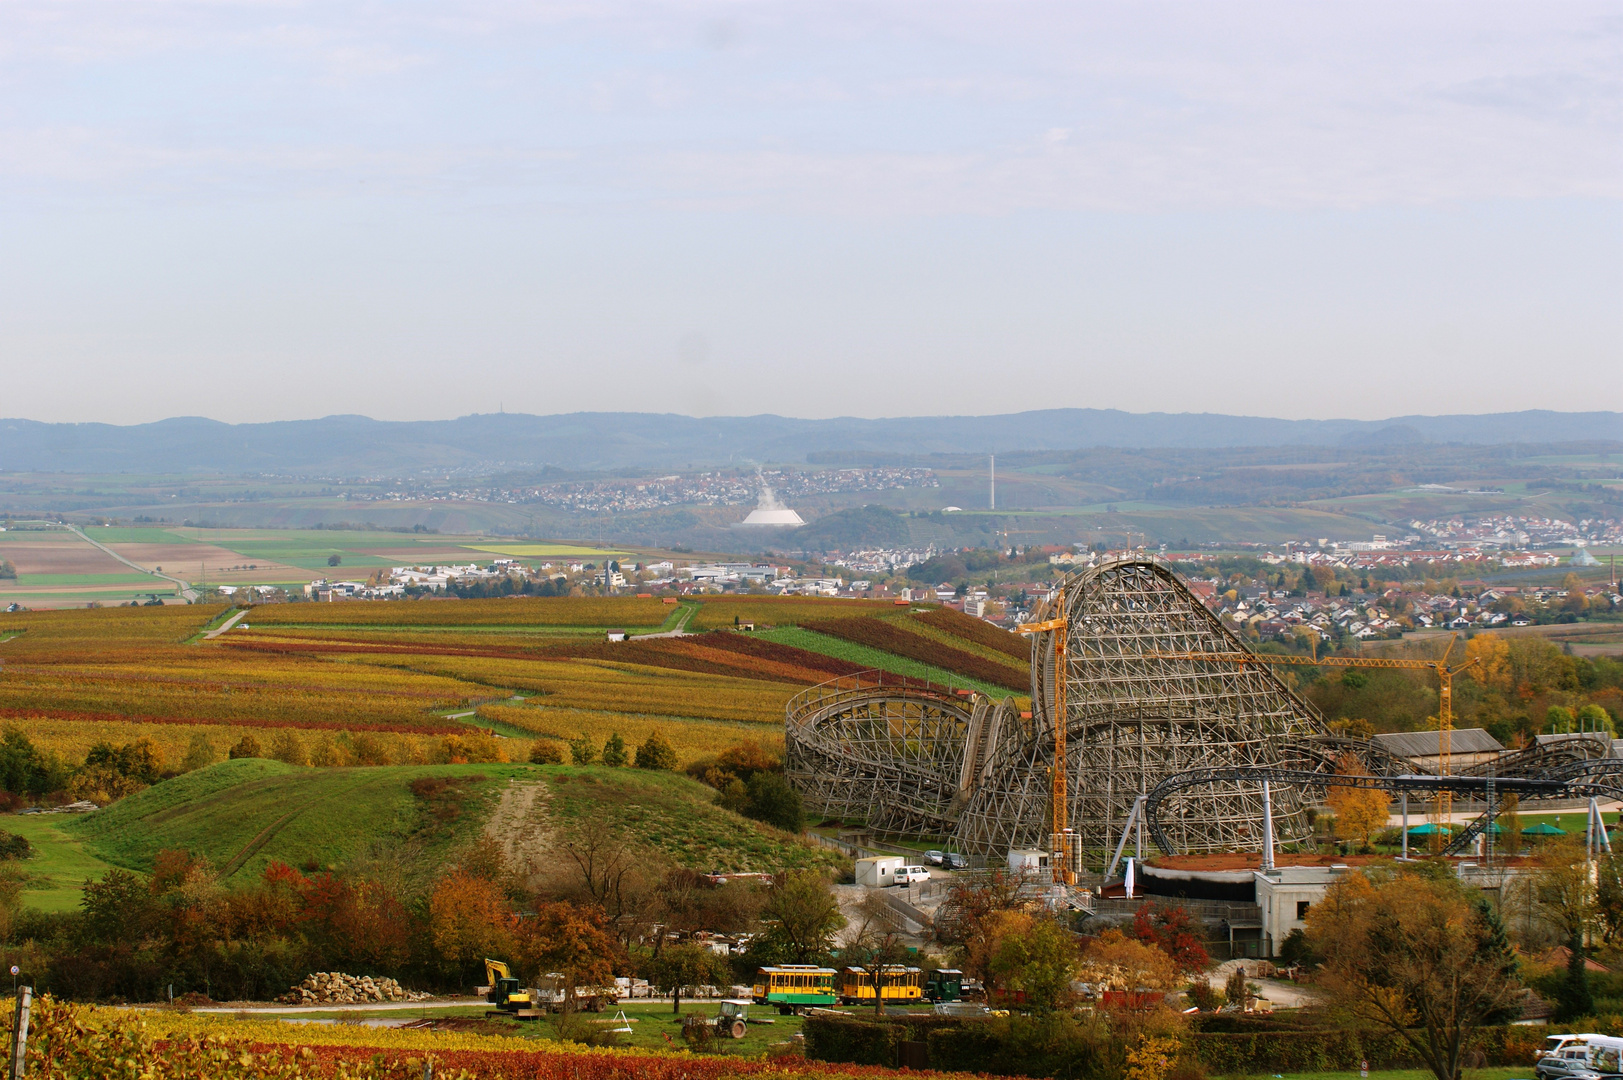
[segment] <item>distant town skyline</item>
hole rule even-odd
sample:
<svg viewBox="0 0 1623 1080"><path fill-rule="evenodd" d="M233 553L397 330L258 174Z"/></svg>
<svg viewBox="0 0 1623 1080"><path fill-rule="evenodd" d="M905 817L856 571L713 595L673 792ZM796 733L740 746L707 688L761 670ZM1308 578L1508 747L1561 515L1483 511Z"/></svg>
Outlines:
<svg viewBox="0 0 1623 1080"><path fill-rule="evenodd" d="M1623 408L1623 75L1623 22L1603 3L1437 5L840 3L504 4L127 4L22 1L0 7L0 413L44 421L134 423L187 414L252 423L353 413L398 420L594 410L821 418L989 414L1072 407L1317 419Z"/></svg>

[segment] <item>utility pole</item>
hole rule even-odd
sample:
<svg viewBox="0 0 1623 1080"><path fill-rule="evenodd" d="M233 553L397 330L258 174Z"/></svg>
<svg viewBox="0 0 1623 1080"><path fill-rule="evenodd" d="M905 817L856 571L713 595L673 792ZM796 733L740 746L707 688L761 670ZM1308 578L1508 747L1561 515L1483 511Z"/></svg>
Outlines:
<svg viewBox="0 0 1623 1080"><path fill-rule="evenodd" d="M989 455L989 509L995 510L995 455Z"/></svg>

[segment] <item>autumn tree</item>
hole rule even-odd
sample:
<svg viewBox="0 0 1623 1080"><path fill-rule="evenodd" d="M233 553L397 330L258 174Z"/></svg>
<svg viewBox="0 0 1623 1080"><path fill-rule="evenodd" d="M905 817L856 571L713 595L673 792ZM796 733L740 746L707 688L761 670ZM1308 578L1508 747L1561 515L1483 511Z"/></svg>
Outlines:
<svg viewBox="0 0 1623 1080"><path fill-rule="evenodd" d="M952 948L958 965L972 977L984 980L988 978L987 967L999 936L1008 931L1008 921L1004 916L1019 913L1025 906L1019 895L1022 884L1021 876L998 870L982 878L956 877L945 900L936 911L933 930L936 941Z"/></svg>
<svg viewBox="0 0 1623 1080"><path fill-rule="evenodd" d="M1318 981L1337 1007L1356 1020L1385 1028L1409 1047L1440 1080L1459 1080L1463 1061L1481 1027L1513 1015L1519 990L1515 957L1499 919L1479 895L1470 895L1457 881L1438 873L1407 870L1393 874L1348 873L1330 887L1324 899L1310 908L1307 921L1310 945L1323 958Z"/></svg>
<svg viewBox="0 0 1623 1080"><path fill-rule="evenodd" d="M1466 662L1476 661L1475 666L1467 669L1468 677L1491 689L1508 693L1513 687L1509 647L1500 635L1492 633L1477 634L1466 644L1465 657Z"/></svg>
<svg viewBox="0 0 1623 1080"><path fill-rule="evenodd" d="M1089 943L1083 951L1077 974L1080 979L1110 990L1171 990L1178 984L1178 973L1172 959L1161 949L1127 937L1120 930L1110 929Z"/></svg>
<svg viewBox="0 0 1623 1080"><path fill-rule="evenodd" d="M643 861L625 842L623 835L613 824L600 818L593 818L564 833L555 848L558 861L572 877L570 891L599 908L622 936L628 936L639 918L647 899L647 889Z"/></svg>
<svg viewBox="0 0 1623 1080"><path fill-rule="evenodd" d="M675 750L659 731L655 731L637 748L634 764L639 769L667 771L674 771L678 768L679 760Z"/></svg>
<svg viewBox="0 0 1623 1080"><path fill-rule="evenodd" d="M1205 970L1210 964L1210 957L1187 909L1174 904L1161 905L1150 901L1140 906L1135 914L1131 933L1134 938L1159 948L1169 956L1182 974L1192 975Z"/></svg>
<svg viewBox="0 0 1623 1080"><path fill-rule="evenodd" d="M1375 788L1362 788L1343 785L1328 785L1326 800L1335 816L1336 832L1339 839L1356 839L1364 846L1368 846L1370 836L1377 830L1385 826L1390 813L1390 795L1383 790ZM1367 770L1357 756L1348 751L1337 759L1337 776L1368 776Z"/></svg>
<svg viewBox="0 0 1623 1080"><path fill-rule="evenodd" d="M730 967L722 957L707 947L694 943L684 943L663 949L648 966L648 979L657 989L671 994L673 1001L673 1013L679 1013L682 990L708 985L723 986L731 980Z"/></svg>
<svg viewBox="0 0 1623 1080"><path fill-rule="evenodd" d="M539 904L534 916L521 919L517 928L516 952L523 968L541 974L557 973L564 978L565 1012L574 1012L575 988L605 985L613 981L616 964L622 960L622 951L602 911L562 902Z"/></svg>
<svg viewBox="0 0 1623 1080"><path fill-rule="evenodd" d="M1051 918L1033 918L1024 932L1002 936L988 966L1004 996L1022 998L1026 1007L1039 1014L1048 1014L1068 1008L1072 997L1071 984L1082 967L1074 936Z"/></svg>
<svg viewBox="0 0 1623 1080"><path fill-rule="evenodd" d="M1558 1018L1567 1019L1592 1014L1593 1006L1585 962L1588 933L1595 919L1597 903L1597 879L1591 876L1591 864L1582 848L1573 840L1546 845L1539 853L1532 882L1533 898L1538 914L1558 932L1568 949L1568 967L1558 995Z"/></svg>
<svg viewBox="0 0 1623 1080"><path fill-rule="evenodd" d="M462 978L473 972L485 957L503 957L512 951L515 916L504 892L496 882L459 870L440 879L430 896L430 933L435 948L443 963Z"/></svg>
<svg viewBox="0 0 1623 1080"><path fill-rule="evenodd" d="M754 959L767 964L780 963L806 964L824 962L833 951L835 935L847 922L824 876L814 869L790 870L770 892L760 914L764 929L751 944L750 953Z"/></svg>

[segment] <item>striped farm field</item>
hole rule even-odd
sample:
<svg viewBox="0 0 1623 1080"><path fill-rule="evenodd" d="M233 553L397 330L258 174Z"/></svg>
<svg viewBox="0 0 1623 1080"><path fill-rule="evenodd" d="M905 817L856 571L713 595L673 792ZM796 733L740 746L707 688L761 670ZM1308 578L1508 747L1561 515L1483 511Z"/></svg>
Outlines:
<svg viewBox="0 0 1623 1080"><path fill-rule="evenodd" d="M622 598L548 598L518 597L497 599L360 602L325 604L283 604L262 606L253 612L253 622L265 626L300 625L369 627L374 626L530 626L604 628L658 628L670 617L671 607L656 599Z"/></svg>
<svg viewBox="0 0 1623 1080"><path fill-rule="evenodd" d="M964 674L983 682L1017 691L1029 688L1029 675L1010 662L995 661L912 632L894 623L876 618L856 618L809 622L802 624L805 629L911 659L943 670Z"/></svg>
<svg viewBox="0 0 1623 1080"><path fill-rule="evenodd" d="M585 735L598 743L615 731L634 744L659 729L686 763L747 742L780 749L786 702L803 688L873 668L998 695L1026 690L1027 678L1003 632L955 614L917 612L881 602L803 598L725 597L671 604L636 598L555 598L276 604L256 607L232 629L208 638L236 609L217 605L0 613L0 721L26 729L39 745L74 765L99 741L120 745L149 738L169 769L179 769L197 735L220 752L251 734L267 753L277 740L296 742L327 764L410 763L459 760L447 738L481 739L489 728L512 760L524 760L532 738L570 739ZM673 624L697 605L691 622L714 624L714 630L610 642L580 629L606 623L629 627ZM734 616L778 629L741 633L732 627Z"/></svg>
<svg viewBox="0 0 1623 1080"><path fill-rule="evenodd" d="M599 750L611 734L619 733L630 748L639 745L656 732L672 744L683 767L695 760L712 757L734 747L746 744L760 746L779 758L783 751L783 730L762 723L688 720L666 716L654 716L579 709L496 704L478 707L478 718L516 728L539 737L564 742L584 738Z"/></svg>
<svg viewBox="0 0 1623 1080"><path fill-rule="evenodd" d="M909 618L958 639L965 640L1000 654L1022 666L1030 665L1031 645L1026 638L950 608L936 608L913 613Z"/></svg>
<svg viewBox="0 0 1623 1080"><path fill-rule="evenodd" d="M539 703L549 706L738 721L781 722L786 701L800 690L800 686L601 661L566 660L546 661L495 661L457 657L401 658L418 670L498 685L539 695Z"/></svg>
<svg viewBox="0 0 1623 1080"><path fill-rule="evenodd" d="M821 651L832 657L848 663L857 670L879 670L918 679L930 683L975 689L999 699L1010 694L1007 687L991 684L938 667L886 652L880 649L798 627L783 627L777 629L757 632L755 636L775 643L810 651Z"/></svg>
<svg viewBox="0 0 1623 1080"><path fill-rule="evenodd" d="M800 625L807 620L853 617L891 613L901 609L891 602L815 597L706 597L688 629L699 630L730 628L739 623L752 622L762 626Z"/></svg>

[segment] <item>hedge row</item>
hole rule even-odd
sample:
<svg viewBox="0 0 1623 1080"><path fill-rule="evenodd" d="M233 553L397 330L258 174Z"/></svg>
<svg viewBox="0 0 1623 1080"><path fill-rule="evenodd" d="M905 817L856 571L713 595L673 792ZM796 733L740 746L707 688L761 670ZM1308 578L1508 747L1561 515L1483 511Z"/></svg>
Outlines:
<svg viewBox="0 0 1623 1080"><path fill-rule="evenodd" d="M879 1020L809 1017L803 1029L807 1058L826 1062L896 1066L902 1042L927 1043L929 1068L946 1071L1082 1078L1115 1075L1124 1049L1083 1025L1063 1020L1007 1022L927 1016ZM1211 1073L1222 1075L1271 1075L1275 1073L1350 1071L1366 1060L1373 1070L1421 1067L1411 1047L1395 1033L1368 1029L1298 1028L1258 1024L1265 1030L1191 1031L1184 1036L1185 1053ZM1542 1030L1517 1025L1483 1028L1474 1045L1482 1066L1530 1066L1542 1039Z"/></svg>

